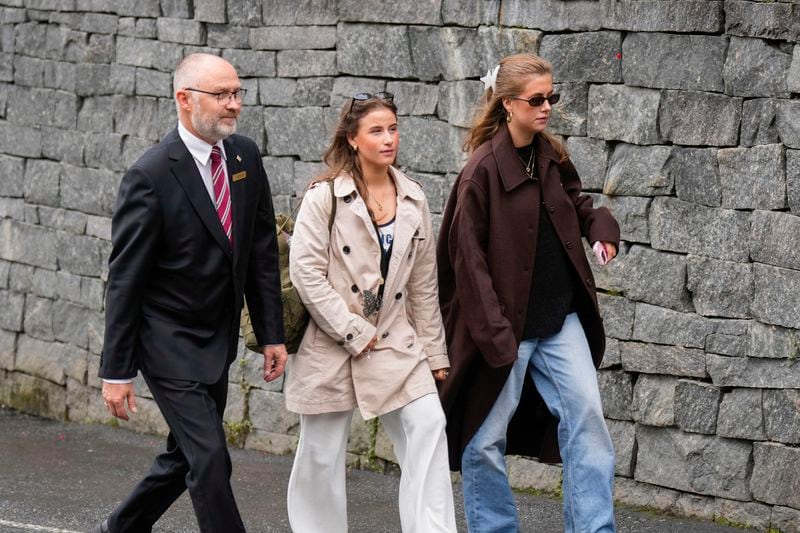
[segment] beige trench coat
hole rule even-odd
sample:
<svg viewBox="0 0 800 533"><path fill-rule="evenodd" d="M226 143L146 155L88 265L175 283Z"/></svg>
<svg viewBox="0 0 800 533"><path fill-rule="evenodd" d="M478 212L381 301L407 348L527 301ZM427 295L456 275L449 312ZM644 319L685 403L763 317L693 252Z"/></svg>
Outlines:
<svg viewBox="0 0 800 533"><path fill-rule="evenodd" d="M357 406L365 420L399 408L424 395L437 392L431 370L449 367L438 297L435 245L427 202L420 185L392 167L391 171L397 187L397 206L393 246L381 307L377 313L370 313L369 307L381 284L379 241L366 207L350 176L335 178L334 194L338 203L334 223L329 236L328 225L331 208L331 188L321 183L308 190L298 214L290 249L290 273L292 281L312 318L297 353L290 356L284 390L288 410L302 414L316 414L349 410ZM359 355L375 335L379 340L368 356Z"/></svg>

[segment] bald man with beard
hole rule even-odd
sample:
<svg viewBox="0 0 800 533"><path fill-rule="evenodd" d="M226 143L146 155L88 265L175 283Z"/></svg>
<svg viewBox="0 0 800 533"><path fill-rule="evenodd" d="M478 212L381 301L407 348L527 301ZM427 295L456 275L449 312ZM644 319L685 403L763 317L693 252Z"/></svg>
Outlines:
<svg viewBox="0 0 800 533"><path fill-rule="evenodd" d="M271 381L282 375L286 361L274 214L269 186L257 145L250 139L234 134L244 92L233 65L210 54L191 54L179 64L173 77L179 125L128 169L122 179L112 225L113 247L109 261L105 336L99 374L103 381L103 399L110 414L125 421L136 413L133 379L141 373L170 429L165 452L157 456L148 474L94 531L117 533L147 533L184 490L189 490L200 532L245 532L230 485L231 467L223 425L228 386L228 370L237 353L240 313L246 296L255 333L264 354L264 380Z"/></svg>

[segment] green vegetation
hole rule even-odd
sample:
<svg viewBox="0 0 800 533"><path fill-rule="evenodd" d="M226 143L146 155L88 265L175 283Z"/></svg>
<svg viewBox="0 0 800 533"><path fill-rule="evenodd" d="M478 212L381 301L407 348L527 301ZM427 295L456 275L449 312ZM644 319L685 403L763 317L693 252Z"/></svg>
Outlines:
<svg viewBox="0 0 800 533"><path fill-rule="evenodd" d="M366 458L360 462L360 466L363 468L379 472L383 472L385 466L383 461L377 457L376 451L377 441L377 437L379 429L379 418L374 418L366 422L368 429L368 445Z"/></svg>
<svg viewBox="0 0 800 533"><path fill-rule="evenodd" d="M247 418L237 421L230 422L228 421L224 422L225 430L229 444L236 447L243 447L247 436L251 432L253 428L252 422Z"/></svg>
<svg viewBox="0 0 800 533"><path fill-rule="evenodd" d="M562 488L560 484L557 490L550 490L531 488L532 487L524 488L515 488L514 491L520 493L527 494L535 496L540 496L556 498L560 499L563 495Z"/></svg>
<svg viewBox="0 0 800 533"><path fill-rule="evenodd" d="M745 529L752 527L750 524L732 521L724 517L718 516L714 518L714 523L724 526L736 528Z"/></svg>

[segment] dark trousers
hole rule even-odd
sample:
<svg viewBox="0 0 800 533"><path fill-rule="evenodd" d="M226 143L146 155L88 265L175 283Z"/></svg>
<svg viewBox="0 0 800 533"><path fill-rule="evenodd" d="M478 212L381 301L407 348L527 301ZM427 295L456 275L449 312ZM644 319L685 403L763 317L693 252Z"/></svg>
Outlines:
<svg viewBox="0 0 800 533"><path fill-rule="evenodd" d="M136 486L128 497L109 516L109 530L118 533L149 533L153 525L181 494L188 488L200 530L204 533L245 532L230 484L231 466L222 420L227 398L228 374L224 371L222 378L216 383L210 385L189 381L144 377L170 429L165 452L157 456L148 475Z"/></svg>

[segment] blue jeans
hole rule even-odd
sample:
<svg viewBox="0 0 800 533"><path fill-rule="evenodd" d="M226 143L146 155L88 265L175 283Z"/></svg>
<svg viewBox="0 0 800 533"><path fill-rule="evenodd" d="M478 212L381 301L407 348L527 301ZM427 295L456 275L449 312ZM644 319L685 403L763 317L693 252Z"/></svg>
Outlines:
<svg viewBox="0 0 800 533"><path fill-rule="evenodd" d="M507 428L520 400L526 372L530 374L549 410L558 420L558 441L563 464L563 486L564 528L566 533L607 533L615 531L613 505L614 451L603 416L598 384L588 344L577 314L568 315L560 332L548 338L527 340L520 343L517 360L501 392L487 417L464 450L462 457L462 471L465 513L470 533L516 533L519 529L515 500L508 482L504 457Z"/></svg>

